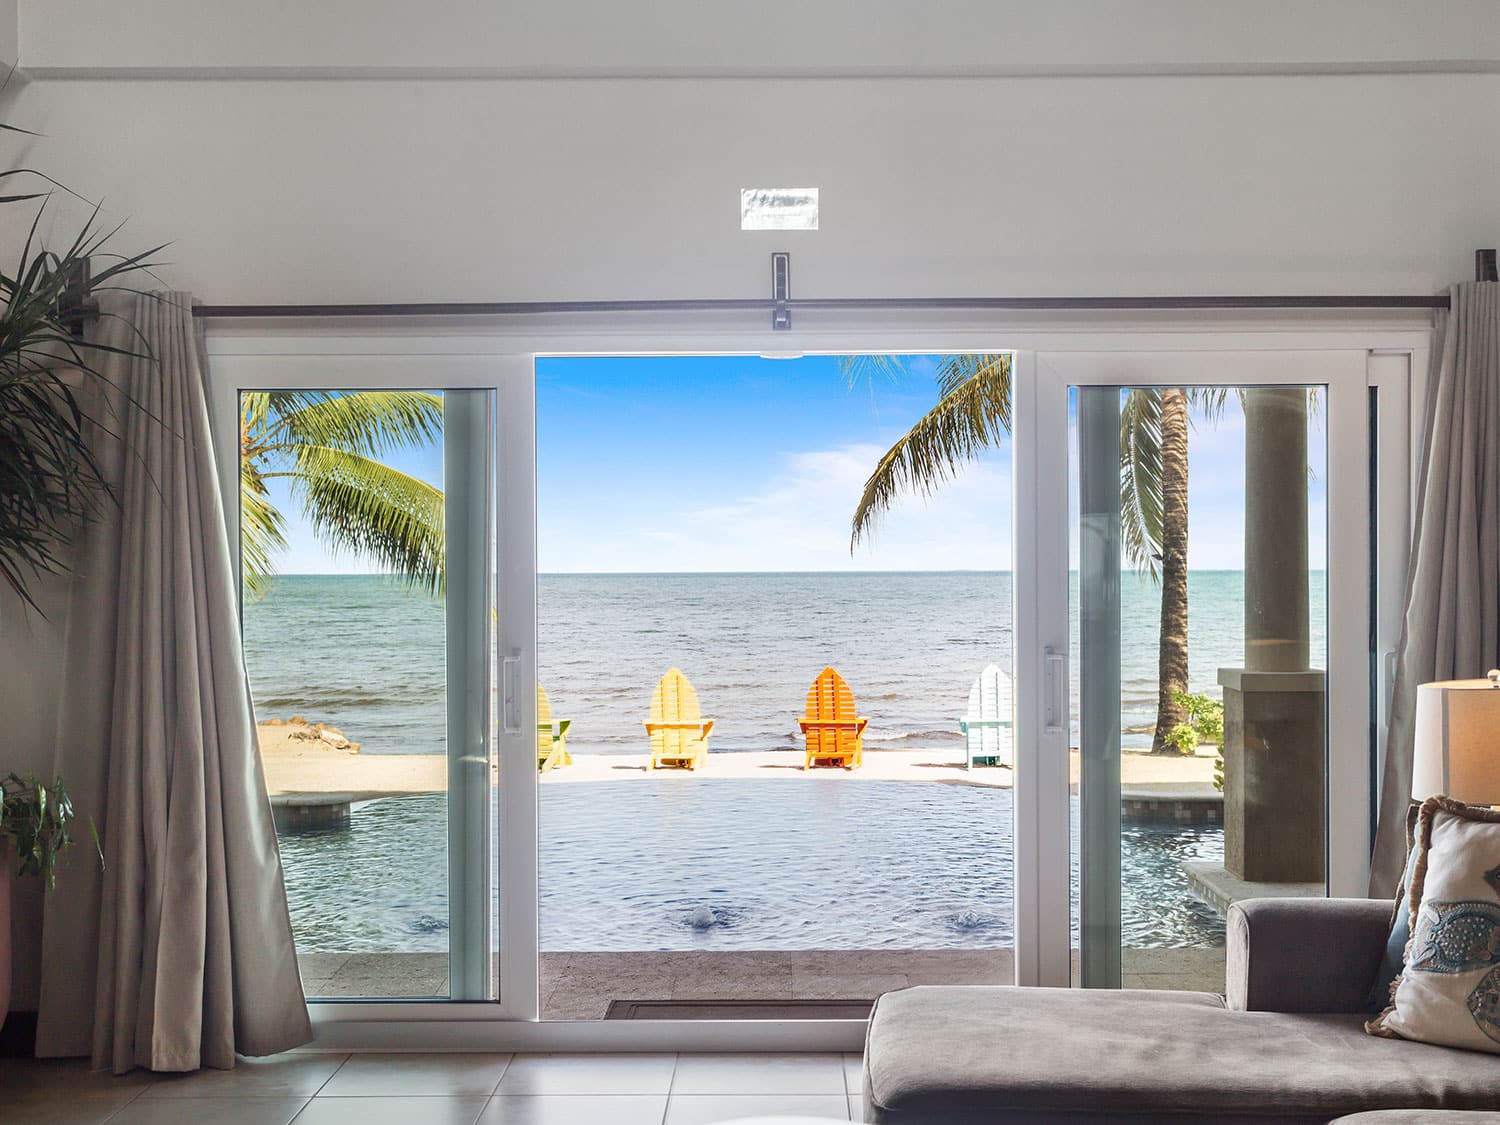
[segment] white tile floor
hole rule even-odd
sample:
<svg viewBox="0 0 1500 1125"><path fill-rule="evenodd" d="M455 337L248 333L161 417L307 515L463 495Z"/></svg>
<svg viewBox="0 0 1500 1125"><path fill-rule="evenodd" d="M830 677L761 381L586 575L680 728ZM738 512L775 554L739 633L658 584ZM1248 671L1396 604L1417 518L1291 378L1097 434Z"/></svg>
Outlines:
<svg viewBox="0 0 1500 1125"><path fill-rule="evenodd" d="M120 1078L88 1071L82 1062L0 1061L0 1118L8 1125L342 1125L705 1125L756 1116L793 1115L840 1121L860 1121L861 1059L855 1054L692 1055L327 1054L300 1052L265 1060L245 1060L234 1070L171 1076L136 1073Z"/></svg>

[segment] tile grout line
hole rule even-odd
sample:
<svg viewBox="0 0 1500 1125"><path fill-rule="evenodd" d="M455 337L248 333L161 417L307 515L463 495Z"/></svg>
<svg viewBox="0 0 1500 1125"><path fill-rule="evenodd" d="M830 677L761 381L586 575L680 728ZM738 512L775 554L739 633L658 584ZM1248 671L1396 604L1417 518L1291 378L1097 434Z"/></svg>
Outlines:
<svg viewBox="0 0 1500 1125"><path fill-rule="evenodd" d="M155 1081L154 1077L142 1085L132 1097L128 1098L118 1107L105 1118L105 1123L116 1118L124 1109L142 1097Z"/></svg>
<svg viewBox="0 0 1500 1125"><path fill-rule="evenodd" d="M672 1100L674 1096L676 1077L683 1052L674 1052L672 1071L668 1084L667 1097L663 1104L661 1125L665 1125L671 1109Z"/></svg>
<svg viewBox="0 0 1500 1125"><path fill-rule="evenodd" d="M345 1066L349 1063L353 1056L353 1052L344 1054L343 1058L335 1068L329 1074L325 1079L309 1097L309 1103L314 1098L318 1096L321 1092Z"/></svg>
<svg viewBox="0 0 1500 1125"><path fill-rule="evenodd" d="M509 1052L505 1063L497 1077L496 1082L494 1086L487 1097L486 1106L488 1105L488 1101L499 1096L499 1087L503 1081L505 1076L515 1061L517 1052ZM481 1110L481 1117L484 1111Z"/></svg>
<svg viewBox="0 0 1500 1125"><path fill-rule="evenodd" d="M345 1053L343 1058L311 1095L307 1096L304 1103L289 1121L287 1125L295 1125L296 1121L312 1106L314 1100L318 1095L348 1063L354 1057L352 1053Z"/></svg>

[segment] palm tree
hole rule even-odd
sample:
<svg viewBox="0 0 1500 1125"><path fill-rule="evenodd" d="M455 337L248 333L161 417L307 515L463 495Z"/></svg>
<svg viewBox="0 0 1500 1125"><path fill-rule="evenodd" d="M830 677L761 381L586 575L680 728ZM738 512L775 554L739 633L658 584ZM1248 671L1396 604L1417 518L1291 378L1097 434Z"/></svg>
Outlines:
<svg viewBox="0 0 1500 1125"><path fill-rule="evenodd" d="M1160 487L1159 517L1149 522L1140 521L1134 545L1127 543L1127 555L1138 568L1146 561L1149 572L1157 574L1153 562L1160 561L1159 579L1161 590L1158 666L1158 706L1152 746L1153 754L1178 752L1167 736L1188 717L1178 700L1188 687L1188 440L1187 393L1181 388L1134 390L1126 396L1146 414L1154 407L1156 412L1155 449L1146 450L1136 433L1136 423L1130 422L1132 444L1129 459L1124 441L1127 422L1122 411L1122 483L1128 466L1134 478L1142 465L1150 465L1142 476L1154 476ZM1122 527L1138 528L1137 520L1122 520Z"/></svg>
<svg viewBox="0 0 1500 1125"><path fill-rule="evenodd" d="M1126 558L1162 585L1158 707L1152 752L1176 753L1165 737L1187 717L1175 696L1187 690L1188 392L1180 388L1145 388L1128 390L1121 408L1120 446L1121 535ZM876 521L904 491L929 495L951 477L960 465L997 443L1011 428L1012 357L1004 354L942 355L937 365L938 402L880 458L866 485L852 520L851 549L872 533ZM871 356L846 359L846 373L900 370L900 361L892 357ZM1210 411L1222 404L1222 392L1211 394Z"/></svg>
<svg viewBox="0 0 1500 1125"><path fill-rule="evenodd" d="M255 597L268 590L274 553L285 545L285 518L271 500L266 482L286 478L319 537L331 548L365 556L397 574L413 588L437 594L443 587L443 492L382 462L380 458L398 449L419 447L442 435L443 404L441 394L403 391L320 392L281 391L243 393L241 404L241 549L245 587Z"/></svg>

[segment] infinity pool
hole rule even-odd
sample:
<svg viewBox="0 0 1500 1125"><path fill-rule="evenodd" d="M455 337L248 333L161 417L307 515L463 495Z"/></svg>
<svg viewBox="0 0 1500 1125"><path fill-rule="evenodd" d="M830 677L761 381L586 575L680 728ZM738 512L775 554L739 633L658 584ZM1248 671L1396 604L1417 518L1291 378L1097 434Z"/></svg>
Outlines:
<svg viewBox="0 0 1500 1125"><path fill-rule="evenodd" d="M730 780L683 777L547 786L541 791L541 944L543 951L762 950L999 948L1013 945L1012 803L1010 790L923 783L827 779ZM348 830L283 836L281 845L294 927L301 952L439 952L447 949L446 798L433 795L382 800L355 807ZM1186 887L1181 861L1222 857L1220 829L1127 826L1122 839L1124 939L1129 948L1222 945L1223 922Z"/></svg>

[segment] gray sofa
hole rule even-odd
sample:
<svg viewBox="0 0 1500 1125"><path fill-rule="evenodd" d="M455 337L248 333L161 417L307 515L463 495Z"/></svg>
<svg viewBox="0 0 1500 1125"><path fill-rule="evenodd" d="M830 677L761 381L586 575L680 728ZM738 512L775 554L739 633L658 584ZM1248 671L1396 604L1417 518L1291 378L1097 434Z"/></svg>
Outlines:
<svg viewBox="0 0 1500 1125"><path fill-rule="evenodd" d="M1000 1125L1072 1122L1102 1125L1155 1121L1282 1125L1329 1122L1345 1115L1377 1110L1500 1110L1500 1057L1369 1036L1364 1032L1365 1002L1385 949L1391 905L1376 900L1262 899L1234 905L1227 919L1227 994L947 986L910 988L882 996L871 1017L865 1054L864 1118L875 1125Z"/></svg>

